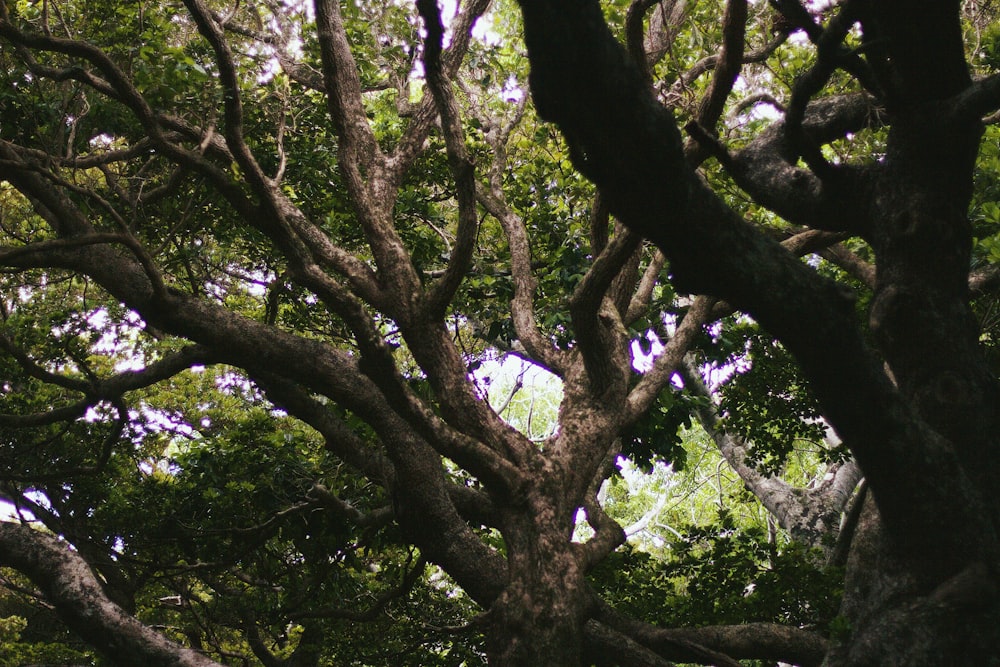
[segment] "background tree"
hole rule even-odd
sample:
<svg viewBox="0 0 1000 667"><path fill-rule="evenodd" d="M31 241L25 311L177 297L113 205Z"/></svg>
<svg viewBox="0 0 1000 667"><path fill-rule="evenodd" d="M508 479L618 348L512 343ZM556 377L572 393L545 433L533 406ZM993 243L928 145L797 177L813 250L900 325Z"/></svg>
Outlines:
<svg viewBox="0 0 1000 667"><path fill-rule="evenodd" d="M998 34L990 2L771 2L522 0L519 8L471 0L443 16L435 4L245 2L125 6L100 0L34 3L17 0L0 4L0 235L0 350L0 490L13 518L0 524L0 560L9 592L3 640L120 664L313 666L326 664L667 665L676 662L727 665L750 660L804 664L989 664L996 661L997 583L995 308ZM52 613L103 656L91 658L54 626Z"/></svg>

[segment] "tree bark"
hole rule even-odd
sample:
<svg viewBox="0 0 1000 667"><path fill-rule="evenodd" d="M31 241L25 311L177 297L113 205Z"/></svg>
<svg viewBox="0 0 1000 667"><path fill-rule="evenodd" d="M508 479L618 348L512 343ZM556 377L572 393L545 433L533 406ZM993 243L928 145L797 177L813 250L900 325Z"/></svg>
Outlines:
<svg viewBox="0 0 1000 667"><path fill-rule="evenodd" d="M545 488L558 485L559 476L549 475L539 486L528 491L522 504L505 512L503 528L507 552L508 585L490 608L487 647L490 665L498 667L519 667L527 665L544 665L556 667L579 667L583 662L582 652L584 623L587 617L587 587L581 566L568 538L572 531L574 512L553 499L560 497Z"/></svg>
<svg viewBox="0 0 1000 667"><path fill-rule="evenodd" d="M86 562L65 543L25 525L0 522L0 564L14 568L27 575L53 605L64 622L84 639L119 665L148 665L152 667L221 667L216 663L198 652L175 644L126 613L108 598Z"/></svg>
<svg viewBox="0 0 1000 667"><path fill-rule="evenodd" d="M819 400L825 416L852 450L869 482L880 515L869 538L875 546L867 559L855 559L854 569L876 568L876 584L851 590L864 601L850 609L854 632L829 664L958 664L995 664L1000 658L994 641L998 609L994 571L1000 554L993 490L996 467L996 382L985 370L968 304L969 224L965 218L980 127L976 116L941 102L961 92L969 80L962 58L957 3L923 3L905 10L900 2L874 3L875 42L886 41L881 71L892 125L885 161L863 171L870 184L852 189L862 171L817 162L817 151L805 158L823 186L810 201L819 219L834 220L830 205L859 215L845 228L861 231L877 250L879 271L872 317L882 354L898 376L898 387L886 377L880 356L866 344L853 314L852 294L822 278L747 225L685 164L680 136L670 113L657 104L637 70L606 28L597 1L521 0L530 63L532 93L541 116L560 125L578 168L597 184L611 212L628 227L654 241L669 259L676 288L723 298L752 316L795 355ZM928 69L910 67L909 54L920 50L919 62L928 62L927 49L940 51ZM855 3L844 3L842 27L849 26ZM799 98L796 113L809 115L806 99ZM802 133L789 111L790 135Z"/></svg>

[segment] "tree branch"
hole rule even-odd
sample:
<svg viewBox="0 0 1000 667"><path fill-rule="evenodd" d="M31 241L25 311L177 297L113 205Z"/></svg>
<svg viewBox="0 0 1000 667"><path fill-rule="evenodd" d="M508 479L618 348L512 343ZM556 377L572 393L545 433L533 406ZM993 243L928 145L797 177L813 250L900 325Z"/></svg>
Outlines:
<svg viewBox="0 0 1000 667"><path fill-rule="evenodd" d="M579 349L585 363L594 394L600 396L613 387L623 383L628 364L621 359L621 352L625 345L626 333L618 312L606 295L613 282L640 245L642 239L624 230L596 259L576 288L570 300L570 311Z"/></svg>
<svg viewBox="0 0 1000 667"><path fill-rule="evenodd" d="M198 652L173 643L138 621L108 599L87 563L65 543L24 525L0 522L0 562L25 574L39 587L60 616L75 632L113 660L122 664L134 664L138 661L145 665L164 667L222 667Z"/></svg>
<svg viewBox="0 0 1000 667"><path fill-rule="evenodd" d="M702 328L709 320L716 302L712 298L701 296L696 298L672 336L654 362L652 369L644 374L628 396L625 419L628 424L644 415L658 395L668 385L673 374L680 368L694 338L701 332Z"/></svg>
<svg viewBox="0 0 1000 667"><path fill-rule="evenodd" d="M552 343L541 335L534 316L534 293L537 284L532 270L529 238L522 219L511 210L503 200L500 193L488 191L480 185L477 189L477 198L490 214L500 222L510 247L512 276L514 283L514 298L511 303L511 312L515 331L531 360L557 375L562 375L565 367L564 355L554 347Z"/></svg>
<svg viewBox="0 0 1000 667"><path fill-rule="evenodd" d="M711 82L705 94L702 98L695 116L696 121L703 127L714 128L721 115L742 67L745 41L748 4L746 0L728 0L722 19L723 41Z"/></svg>
<svg viewBox="0 0 1000 667"><path fill-rule="evenodd" d="M871 179L867 169L841 165L821 178L812 172L795 166L796 152L786 122L778 122L760 134L743 149L731 156L716 154L735 182L757 202L792 223L833 231L848 231L863 233L870 228L869 209ZM800 131L808 136L810 142L820 145L878 124L883 117L873 105L871 99L863 95L832 96L810 102L803 112Z"/></svg>
<svg viewBox="0 0 1000 667"><path fill-rule="evenodd" d="M443 68L441 55L444 27L441 22L440 10L434 0L417 0L417 6L424 21L427 33L424 49L424 63L425 75L440 116L450 169L455 182L458 211L458 227L456 243L451 253L445 274L432 286L425 298L425 318L439 319L444 316L447 307L468 270L471 262L479 227L476 208L475 175L472 160L466 147L460 114L449 79Z"/></svg>

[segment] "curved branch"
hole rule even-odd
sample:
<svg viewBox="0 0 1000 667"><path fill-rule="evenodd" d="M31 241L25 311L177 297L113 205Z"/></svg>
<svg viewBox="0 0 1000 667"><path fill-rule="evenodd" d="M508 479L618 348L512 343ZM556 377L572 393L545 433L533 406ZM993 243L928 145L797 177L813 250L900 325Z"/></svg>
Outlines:
<svg viewBox="0 0 1000 667"><path fill-rule="evenodd" d="M622 365L620 357L625 338L625 331L617 309L613 308L606 295L613 282L641 244L641 238L627 231L623 230L594 261L592 265L574 291L570 301L570 311L579 349L582 355L595 395L601 395L611 387L624 381L627 364Z"/></svg>
<svg viewBox="0 0 1000 667"><path fill-rule="evenodd" d="M91 385L86 381L50 372L39 365L26 353L21 348L17 347L9 337L0 332L0 348L7 352L10 356L14 358L28 376L38 379L44 382L79 392L87 392ZM3 262L3 251L0 249L0 262Z"/></svg>
<svg viewBox="0 0 1000 667"><path fill-rule="evenodd" d="M815 95L819 93L836 70L843 43L857 19L856 3L849 0L841 4L840 10L823 31L816 41L817 51L817 63L795 82L785 116L785 125L790 144L795 150L794 158L801 156L814 173L822 179L834 175L836 170L823 156L819 146L805 133L802 125L808 103Z"/></svg>
<svg viewBox="0 0 1000 667"><path fill-rule="evenodd" d="M668 100L679 98L688 87L699 77L703 74L714 69L718 66L721 54L713 54L698 61L690 68L679 76L666 93ZM775 52L779 47L787 41L788 35L784 33L779 33L769 42L759 49L743 54L742 63L745 64L762 62Z"/></svg>
<svg viewBox="0 0 1000 667"><path fill-rule="evenodd" d="M215 53L215 61L219 68L219 78L223 89L225 128L225 134L228 145L240 167L245 171L258 191L270 191L271 182L264 173L247 145L243 135L244 119L242 98L238 74L232 52L225 38L224 29L201 0L183 0L203 37L208 41Z"/></svg>
<svg viewBox="0 0 1000 667"><path fill-rule="evenodd" d="M795 166L796 152L786 122L777 122L759 135L747 146L734 155L717 154L724 167L738 185L756 201L790 222L825 230L864 233L870 228L870 203L872 180L868 169L839 165L819 177L812 171ZM883 118L882 112L874 106L872 98L859 94L829 97L810 102L803 113L802 130L815 145L824 144L865 128L878 125Z"/></svg>
<svg viewBox="0 0 1000 667"><path fill-rule="evenodd" d="M477 189L477 198L486 210L499 221L504 231L511 253L511 267L514 284L514 297L510 307L516 335L533 361L556 375L563 375L565 368L565 356L552 343L541 335L534 316L534 293L537 282L532 272L530 244L523 220L509 208L500 193L488 191L480 185Z"/></svg>
<svg viewBox="0 0 1000 667"><path fill-rule="evenodd" d="M391 157L388 162L389 180L393 183L398 183L424 148L424 142L432 129L437 112L437 105L433 95L425 95L410 114L410 120ZM455 76L470 45L474 25L490 5L492 0L470 0L459 3L456 14L450 26L451 41L447 49L443 51L441 72L449 79Z"/></svg>
<svg viewBox="0 0 1000 667"><path fill-rule="evenodd" d="M11 266L33 266L44 265L48 256L54 257L62 251L92 245L115 244L123 245L132 252L143 269L155 294L159 297L164 297L167 293L161 274L149 254L135 237L125 234L103 233L93 233L85 235L39 242L13 248L0 247L0 261Z"/></svg>
<svg viewBox="0 0 1000 667"><path fill-rule="evenodd" d="M0 36L5 37L18 46L53 51L81 59L92 64L100 70L106 78L106 82L96 78L77 67L68 68L60 71L47 70L43 73L59 78L75 78L91 85L101 92L122 101L131 108L145 125L155 125L153 111L146 101L131 84L123 71L101 50L88 42L64 38L58 38L48 35L28 34L19 30L11 23L7 5L0 6Z"/></svg>
<svg viewBox="0 0 1000 667"><path fill-rule="evenodd" d="M651 81L651 75L649 57L645 49L644 40L644 20L649 9L657 5L657 0L634 0L627 11L625 23L626 41L630 55L646 80Z"/></svg>
<svg viewBox="0 0 1000 667"><path fill-rule="evenodd" d="M709 87L701 101L695 117L700 126L713 129L720 117L742 67L743 61L748 5L747 0L728 0L722 19L723 25L723 42Z"/></svg>
<svg viewBox="0 0 1000 667"><path fill-rule="evenodd" d="M80 59L91 64L104 74L107 81L96 79L91 75L79 79L111 98L122 102L135 116L156 146L166 155L180 164L190 167L207 177L230 204L248 220L254 220L256 216L253 207L239 187L220 169L203 157L200 151L187 150L171 142L164 133L159 118L150 105L125 74L104 51L92 44L83 41L26 33L17 29L10 23L7 9L4 5L0 10L0 36L5 37L19 47L33 48L59 53ZM72 71L83 72L82 68L72 67Z"/></svg>
<svg viewBox="0 0 1000 667"><path fill-rule="evenodd" d="M86 562L66 544L51 536L20 524L0 522L0 563L24 573L39 588L66 624L89 643L113 660L122 664L140 664L163 667L222 667L217 663L193 650L175 644L126 613L108 598Z"/></svg>
<svg viewBox="0 0 1000 667"><path fill-rule="evenodd" d="M594 475L585 493L582 505L586 513L587 522L595 532L592 538L580 546L581 558L584 569L588 571L624 543L628 535L621 525L605 511L598 498L602 485L614 469L618 448L616 447L606 455Z"/></svg>

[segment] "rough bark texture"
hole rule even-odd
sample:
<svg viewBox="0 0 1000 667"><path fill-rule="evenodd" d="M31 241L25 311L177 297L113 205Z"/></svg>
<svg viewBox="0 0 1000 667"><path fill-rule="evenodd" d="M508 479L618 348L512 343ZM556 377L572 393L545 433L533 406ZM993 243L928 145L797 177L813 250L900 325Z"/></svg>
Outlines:
<svg viewBox="0 0 1000 667"><path fill-rule="evenodd" d="M684 163L679 134L669 112L656 104L638 72L607 31L597 3L522 0L534 98L541 114L559 125L574 152L577 167L597 183L611 212L629 227L655 241L669 259L677 287L718 297L751 314L794 353L811 381L828 418L859 459L880 511L877 566L891 585L865 588L866 613L852 617L857 632L846 642L848 650L832 654L828 664L940 664L947 655L962 655L961 661L988 664L998 659L991 638L998 611L992 573L998 561L996 507L989 496L996 448L996 380L986 373L968 305L969 224L965 218L980 127L977 118L959 108L954 96L969 85L958 34L957 3L922 3L905 22L897 19L903 8L882 2L863 21L867 36L887 43L882 72L892 122L886 160L868 176L876 185L834 198L843 211L860 211L860 219L847 223L871 240L879 259L872 327L900 388L888 381L875 354L865 346L849 311L849 296L811 273L729 211ZM984 594L973 606L950 592L977 580ZM939 50L933 67L915 67L903 52ZM820 180L833 184L852 178L850 168L830 168ZM812 206L829 202L820 190Z"/></svg>
<svg viewBox="0 0 1000 667"><path fill-rule="evenodd" d="M17 569L29 576L45 595L68 625L83 638L119 664L138 664L167 667L219 667L217 663L195 651L175 644L139 622L109 600L87 563L73 552L67 544L24 525L0 522L0 564Z"/></svg>

